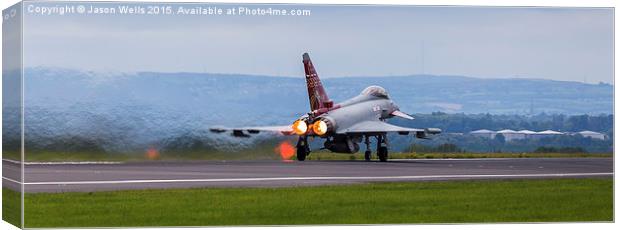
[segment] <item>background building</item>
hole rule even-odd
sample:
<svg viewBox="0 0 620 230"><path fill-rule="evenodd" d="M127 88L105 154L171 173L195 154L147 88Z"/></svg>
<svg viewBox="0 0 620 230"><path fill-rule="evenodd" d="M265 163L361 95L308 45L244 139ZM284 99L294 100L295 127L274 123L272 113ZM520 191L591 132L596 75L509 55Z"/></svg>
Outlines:
<svg viewBox="0 0 620 230"><path fill-rule="evenodd" d="M489 130L485 129L481 129L479 130L473 131L468 134L472 134L470 135L480 137L486 138L493 139L495 138L496 132L494 131Z"/></svg>
<svg viewBox="0 0 620 230"><path fill-rule="evenodd" d="M538 139L560 135L566 135L567 133L552 130L548 130L537 132L529 130L523 130L517 131L509 129L499 130L501 131L494 131L485 129L482 129L470 132L469 133L470 135L480 137L491 139L495 139L500 133L503 136L505 141L510 141L524 139ZM605 140L605 135L601 133L590 131L583 131L576 133L571 133L574 135L578 134L586 137L590 137L594 139Z"/></svg>
<svg viewBox="0 0 620 230"><path fill-rule="evenodd" d="M593 139L605 140L606 137L605 134L597 132L586 130L576 133L584 137L589 137Z"/></svg>
<svg viewBox="0 0 620 230"><path fill-rule="evenodd" d="M525 134L520 133L514 130L509 129L505 129L497 132L497 134L501 134L504 136L505 140L506 141L510 141L514 140L523 139L525 138Z"/></svg>

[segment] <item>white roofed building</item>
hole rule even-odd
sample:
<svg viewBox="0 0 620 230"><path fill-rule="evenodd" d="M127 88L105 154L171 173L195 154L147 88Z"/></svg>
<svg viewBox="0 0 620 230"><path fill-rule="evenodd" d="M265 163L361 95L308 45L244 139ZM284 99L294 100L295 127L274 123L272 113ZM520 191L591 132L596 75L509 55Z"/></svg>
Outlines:
<svg viewBox="0 0 620 230"><path fill-rule="evenodd" d="M495 138L496 132L494 131L489 130L485 129L479 129L481 130L472 131L468 134L470 134L474 136L486 138L492 139Z"/></svg>
<svg viewBox="0 0 620 230"><path fill-rule="evenodd" d="M556 131L550 130L544 130L546 131L536 132L536 134L532 134L531 137L534 138L540 139L542 138L551 137L559 135L563 135L564 133Z"/></svg>
<svg viewBox="0 0 620 230"><path fill-rule="evenodd" d="M539 132L536 134L545 135L563 135L564 133L556 131L550 130L547 130Z"/></svg>
<svg viewBox="0 0 620 230"><path fill-rule="evenodd" d="M499 130L501 131L494 131L485 129L482 129L469 132L470 135L480 137L491 139L495 139L500 134L503 136L505 141L510 141L524 139L539 139L547 137L551 137L559 135L566 135L567 133L552 130L548 130L537 132L529 130L521 130L517 131L509 129ZM585 137L590 137L590 138L603 140L606 138L605 134L600 133L591 131L583 131L576 133L570 133L571 135L575 135L579 134Z"/></svg>
<svg viewBox="0 0 620 230"><path fill-rule="evenodd" d="M505 140L506 141L510 141L514 140L523 139L525 138L525 134L517 132L518 131L508 129L504 129L497 132L497 134L501 134L504 136Z"/></svg>
<svg viewBox="0 0 620 230"><path fill-rule="evenodd" d="M577 134L581 134L580 135L587 138L588 137L593 139L604 140L606 139L605 134L597 132L585 130L585 131L578 132Z"/></svg>
<svg viewBox="0 0 620 230"><path fill-rule="evenodd" d="M524 138L530 138L534 137L537 133L533 131L529 130L522 130L518 131L518 133L523 134Z"/></svg>

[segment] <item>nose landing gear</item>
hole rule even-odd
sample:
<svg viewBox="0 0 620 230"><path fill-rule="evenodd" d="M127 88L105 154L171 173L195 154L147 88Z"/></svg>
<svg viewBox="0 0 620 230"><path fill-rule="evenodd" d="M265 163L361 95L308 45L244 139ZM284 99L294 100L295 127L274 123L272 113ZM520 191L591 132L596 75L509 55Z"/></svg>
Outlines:
<svg viewBox="0 0 620 230"><path fill-rule="evenodd" d="M382 162L386 162L388 158L387 138L386 135L378 135L377 137L376 135L377 141L377 155L380 161ZM364 142L366 146L366 150L364 155L365 159L365 161L370 161L371 159L371 155L372 153L370 149L370 143L369 136L365 136L365 140Z"/></svg>
<svg viewBox="0 0 620 230"><path fill-rule="evenodd" d="M377 155L380 161L382 162L386 162L388 158L388 157L387 139L385 135L380 135L378 136L377 137Z"/></svg>

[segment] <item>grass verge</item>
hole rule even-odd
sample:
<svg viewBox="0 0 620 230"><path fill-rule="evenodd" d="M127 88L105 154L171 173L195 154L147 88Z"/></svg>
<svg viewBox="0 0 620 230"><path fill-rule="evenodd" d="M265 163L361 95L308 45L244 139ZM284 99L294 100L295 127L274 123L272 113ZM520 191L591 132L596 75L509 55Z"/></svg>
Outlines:
<svg viewBox="0 0 620 230"><path fill-rule="evenodd" d="M154 159L150 159L141 153L108 153L76 152L48 152L26 153L26 161L33 162L52 161L122 161L120 162L133 161L166 160L281 160L280 156L272 152L264 151L248 152L201 152L173 153L163 154ZM601 157L613 157L612 153L389 153L390 159L441 159L452 158L456 159L463 158L578 158ZM333 153L326 151L317 151L312 153L306 158L309 160L364 160L364 153L348 154L343 154ZM19 160L11 155L6 154L2 156L8 159ZM371 157L376 160L376 153Z"/></svg>
<svg viewBox="0 0 620 230"><path fill-rule="evenodd" d="M13 190L7 188L3 188L2 193L2 219L7 222L15 226L21 226L21 194Z"/></svg>
<svg viewBox="0 0 620 230"><path fill-rule="evenodd" d="M579 158L602 157L611 157L614 155L610 153L389 153L389 159L452 159L475 158ZM364 153L348 154L340 154L328 152L313 152L306 158L309 160L364 160ZM377 158L376 154L372 154L372 160Z"/></svg>
<svg viewBox="0 0 620 230"><path fill-rule="evenodd" d="M309 224L375 224L398 223L468 223L491 222L559 222L582 221L613 221L613 182L611 178L597 179L562 179L420 182L378 183L329 186L274 188L215 188L123 191L86 193L26 194L25 203L25 227L107 227L130 226L190 226L223 225L286 225Z"/></svg>

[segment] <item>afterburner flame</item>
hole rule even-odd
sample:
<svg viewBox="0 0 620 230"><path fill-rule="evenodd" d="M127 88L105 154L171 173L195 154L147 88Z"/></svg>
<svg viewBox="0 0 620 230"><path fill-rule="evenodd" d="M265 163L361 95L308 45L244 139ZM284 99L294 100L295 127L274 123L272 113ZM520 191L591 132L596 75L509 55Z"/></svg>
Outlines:
<svg viewBox="0 0 620 230"><path fill-rule="evenodd" d="M308 127L305 121L301 120L297 120L293 123L292 127L293 131L298 135L303 135L307 132L308 128Z"/></svg>
<svg viewBox="0 0 620 230"><path fill-rule="evenodd" d="M276 147L276 151L281 157L283 161L289 160L294 156L295 152L295 147L288 142L287 141L283 141Z"/></svg>
<svg viewBox="0 0 620 230"><path fill-rule="evenodd" d="M146 158L150 160L154 160L159 159L160 156L158 150L156 148L152 147L150 147L147 151L145 155L146 155Z"/></svg>
<svg viewBox="0 0 620 230"><path fill-rule="evenodd" d="M319 120L314 123L312 128L313 128L314 133L318 135L324 135L326 132L327 134L328 127L325 121L321 120Z"/></svg>

